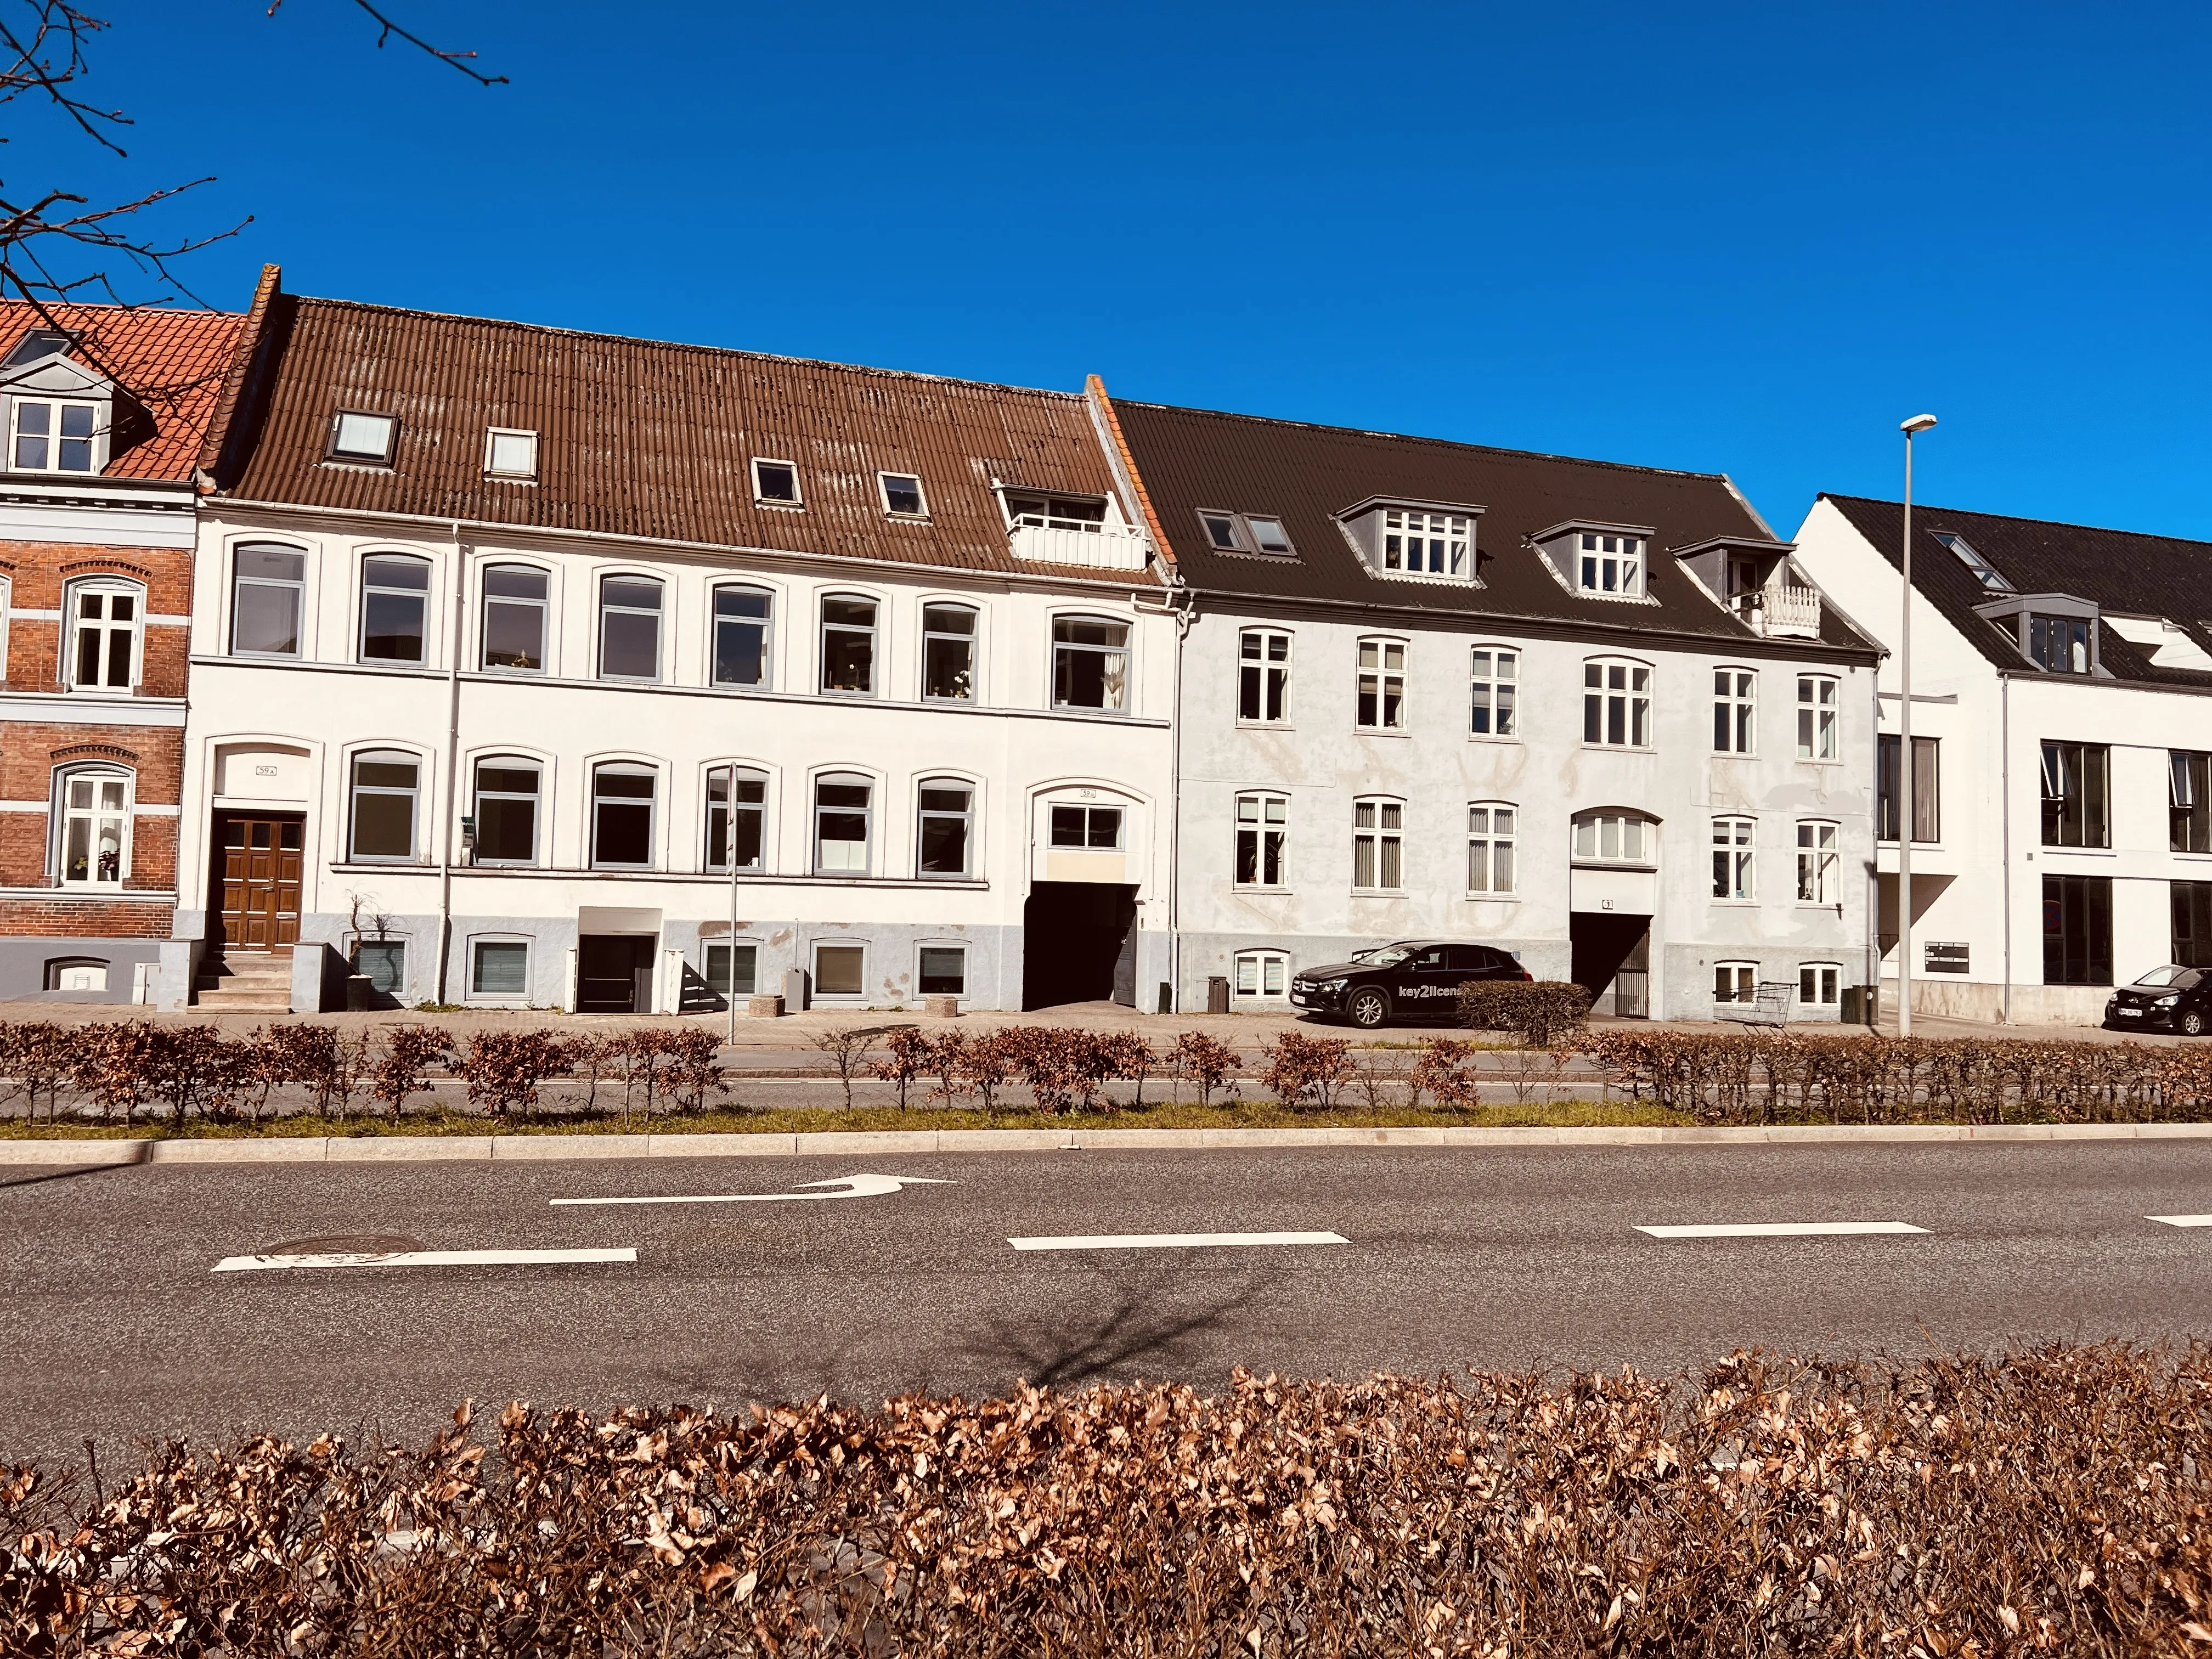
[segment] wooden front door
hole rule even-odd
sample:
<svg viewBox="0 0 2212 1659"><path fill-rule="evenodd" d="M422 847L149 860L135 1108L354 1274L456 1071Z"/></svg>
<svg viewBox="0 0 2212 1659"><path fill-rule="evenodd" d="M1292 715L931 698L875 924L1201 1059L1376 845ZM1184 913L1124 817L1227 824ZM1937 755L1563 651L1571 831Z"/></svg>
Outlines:
<svg viewBox="0 0 2212 1659"><path fill-rule="evenodd" d="M295 944L298 939L302 869L303 819L298 817L240 816L219 814L214 825L215 877L220 887L224 945L246 949Z"/></svg>

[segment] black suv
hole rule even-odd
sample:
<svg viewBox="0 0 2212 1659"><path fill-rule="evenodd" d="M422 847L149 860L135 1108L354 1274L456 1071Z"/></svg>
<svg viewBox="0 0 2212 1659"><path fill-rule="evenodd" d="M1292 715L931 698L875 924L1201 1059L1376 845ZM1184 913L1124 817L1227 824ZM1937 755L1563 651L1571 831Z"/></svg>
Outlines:
<svg viewBox="0 0 2212 1659"><path fill-rule="evenodd" d="M2138 1029L2163 1026L2185 1036L2202 1036L2212 1024L2212 971L2170 963L2150 971L2131 985L2117 990L2106 1006L2104 1023L2110 1028Z"/></svg>
<svg viewBox="0 0 2212 1659"><path fill-rule="evenodd" d="M1471 980L1530 981L1531 977L1508 952L1485 945L1414 939L1358 953L1353 961L1303 970L1291 980L1291 1000L1295 1006L1325 1016L1340 1018L1362 1029L1379 1028L1395 1018L1456 1018L1458 986Z"/></svg>

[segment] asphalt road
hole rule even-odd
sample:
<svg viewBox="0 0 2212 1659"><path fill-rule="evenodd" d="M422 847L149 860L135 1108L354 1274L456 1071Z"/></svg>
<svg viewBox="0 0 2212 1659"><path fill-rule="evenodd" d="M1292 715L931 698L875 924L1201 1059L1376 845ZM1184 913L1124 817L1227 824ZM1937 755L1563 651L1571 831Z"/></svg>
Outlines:
<svg viewBox="0 0 2212 1659"><path fill-rule="evenodd" d="M462 1397L606 1407L632 1400L741 1402L822 1392L871 1400L909 1389L999 1392L1020 1377L1057 1384L1164 1376L1213 1387L1237 1364L1312 1375L1470 1366L1684 1368L1752 1343L1842 1357L2118 1335L2148 1340L2212 1334L2212 1228L2176 1229L2144 1218L2212 1211L2212 1142L2039 1145L1028 1153L738 1161L0 1169L0 1461L161 1436L374 1430L416 1442ZM350 1248L393 1250L635 1249L633 1262L214 1271L237 1255ZM939 1179L883 1194L793 1202L566 1206L553 1198L781 1192L861 1171ZM1018 1251L1012 1237L1321 1231L1343 1244ZM1905 1222L1925 1232L1875 1236L1655 1239L1638 1226L1811 1221Z"/></svg>

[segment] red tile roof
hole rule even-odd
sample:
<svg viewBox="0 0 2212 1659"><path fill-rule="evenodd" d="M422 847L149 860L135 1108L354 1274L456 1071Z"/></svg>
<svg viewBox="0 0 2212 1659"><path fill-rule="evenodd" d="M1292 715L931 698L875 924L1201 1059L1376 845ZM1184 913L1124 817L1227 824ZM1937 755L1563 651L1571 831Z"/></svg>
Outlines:
<svg viewBox="0 0 2212 1659"><path fill-rule="evenodd" d="M58 325L81 337L71 357L118 382L142 404L151 425L118 421L118 445L135 428L144 434L112 457L104 477L182 481L191 479L245 319L240 314L87 305L34 306L22 301L0 301L0 357L4 357L31 331Z"/></svg>

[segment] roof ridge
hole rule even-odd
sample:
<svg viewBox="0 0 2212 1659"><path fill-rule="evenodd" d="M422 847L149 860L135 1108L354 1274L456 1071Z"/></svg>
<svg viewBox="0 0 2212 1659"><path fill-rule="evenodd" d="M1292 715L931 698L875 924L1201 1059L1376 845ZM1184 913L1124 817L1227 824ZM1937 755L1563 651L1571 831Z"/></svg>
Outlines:
<svg viewBox="0 0 2212 1659"><path fill-rule="evenodd" d="M2212 550L2212 540L2069 520L2049 520L1966 508L1937 506L1915 501L1913 509L1916 516L1947 514L2063 530L2091 531L2099 533ZM1877 497L1864 497L1821 490L1816 499L1901 508L1901 501Z"/></svg>
<svg viewBox="0 0 2212 1659"><path fill-rule="evenodd" d="M958 376L851 363L740 348L622 334L607 331L583 329L324 296L289 295L298 305L345 309L451 321L532 332L753 359L757 361L837 369L885 378L919 380L1030 394L1074 403L1083 403L1084 393Z"/></svg>
<svg viewBox="0 0 2212 1659"><path fill-rule="evenodd" d="M1130 399L1116 399L1122 408L1145 408L1174 413L1190 413L1314 431L1417 443L1490 454L1547 460L1641 474L1719 481L1728 477L1727 474L1613 461L1551 452L1526 450L1433 436L1300 420L1192 405L1177 405Z"/></svg>

